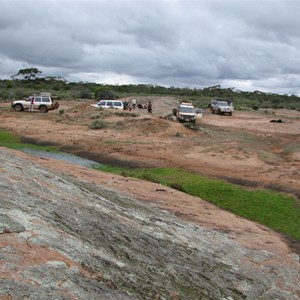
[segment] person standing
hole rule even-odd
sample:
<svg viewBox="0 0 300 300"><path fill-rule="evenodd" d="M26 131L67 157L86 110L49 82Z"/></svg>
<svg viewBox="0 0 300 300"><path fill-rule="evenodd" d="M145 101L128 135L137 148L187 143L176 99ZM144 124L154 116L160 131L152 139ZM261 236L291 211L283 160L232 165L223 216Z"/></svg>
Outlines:
<svg viewBox="0 0 300 300"><path fill-rule="evenodd" d="M31 100L30 108L30 112L33 112L34 102L34 97L31 97L31 98L30 102Z"/></svg>
<svg viewBox="0 0 300 300"><path fill-rule="evenodd" d="M148 112L148 113L152 113L152 104L150 100L147 106Z"/></svg>
<svg viewBox="0 0 300 300"><path fill-rule="evenodd" d="M136 99L132 99L132 109L134 110L136 107Z"/></svg>

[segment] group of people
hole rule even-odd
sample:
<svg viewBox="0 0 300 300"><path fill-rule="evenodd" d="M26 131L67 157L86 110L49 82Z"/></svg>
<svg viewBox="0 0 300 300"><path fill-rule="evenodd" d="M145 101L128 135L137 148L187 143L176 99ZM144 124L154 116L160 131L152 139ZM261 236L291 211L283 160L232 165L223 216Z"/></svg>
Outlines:
<svg viewBox="0 0 300 300"><path fill-rule="evenodd" d="M135 110L136 108L141 109L147 109L148 113L152 114L152 102L150 101L146 104L144 105L140 103L137 104L136 101L136 99L132 99L131 104L130 106L130 103L126 101L125 103L124 101L124 110Z"/></svg>

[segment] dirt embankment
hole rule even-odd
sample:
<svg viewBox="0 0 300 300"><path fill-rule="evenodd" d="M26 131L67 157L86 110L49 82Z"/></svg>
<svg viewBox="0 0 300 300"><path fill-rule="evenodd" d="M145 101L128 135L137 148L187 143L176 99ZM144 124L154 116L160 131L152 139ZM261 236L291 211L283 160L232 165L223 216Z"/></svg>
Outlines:
<svg viewBox="0 0 300 300"><path fill-rule="evenodd" d="M61 162L36 158L16 151L0 148L1 205L0 210L0 299L7 299L99 299L245 299L298 299L300 295L300 257L291 251L281 236L266 228L223 211L199 199L156 184L95 171Z"/></svg>

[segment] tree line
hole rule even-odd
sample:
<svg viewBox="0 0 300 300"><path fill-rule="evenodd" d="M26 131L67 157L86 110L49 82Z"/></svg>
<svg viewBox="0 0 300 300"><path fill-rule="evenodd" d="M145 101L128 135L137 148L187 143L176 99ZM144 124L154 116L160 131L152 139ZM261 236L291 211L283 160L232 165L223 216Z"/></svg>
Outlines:
<svg viewBox="0 0 300 300"><path fill-rule="evenodd" d="M256 91L252 92L244 91L239 91L233 88L223 88L219 85L200 89L196 88L165 87L157 85L145 84L112 85L84 82L67 82L61 77L51 77L39 78L41 72L35 68L21 69L16 75L12 75L10 80L0 80L0 101L7 101L13 99L21 99L40 92L50 92L55 98L63 100L73 100L86 99L90 100L113 99L122 98L128 96L136 97L141 96L170 96L175 97L178 101L187 100L192 101L199 107L205 108L212 99L218 99L227 100L234 103L235 109L248 109L271 108L276 109L283 108L296 110L300 111L300 98L296 95L285 95Z"/></svg>

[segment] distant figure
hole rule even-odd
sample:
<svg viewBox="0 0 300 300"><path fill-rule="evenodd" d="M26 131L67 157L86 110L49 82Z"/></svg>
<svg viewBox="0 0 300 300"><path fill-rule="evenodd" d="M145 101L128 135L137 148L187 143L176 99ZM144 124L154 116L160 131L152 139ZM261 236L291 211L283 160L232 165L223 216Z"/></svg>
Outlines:
<svg viewBox="0 0 300 300"><path fill-rule="evenodd" d="M147 106L148 112L148 113L152 113L152 104L150 100Z"/></svg>
<svg viewBox="0 0 300 300"><path fill-rule="evenodd" d="M34 102L34 97L31 98L30 112L33 112Z"/></svg>
<svg viewBox="0 0 300 300"><path fill-rule="evenodd" d="M136 107L136 99L132 99L132 109L135 109Z"/></svg>
<svg viewBox="0 0 300 300"><path fill-rule="evenodd" d="M123 108L124 110L128 110L129 109L129 105L128 101L124 101L123 104Z"/></svg>

